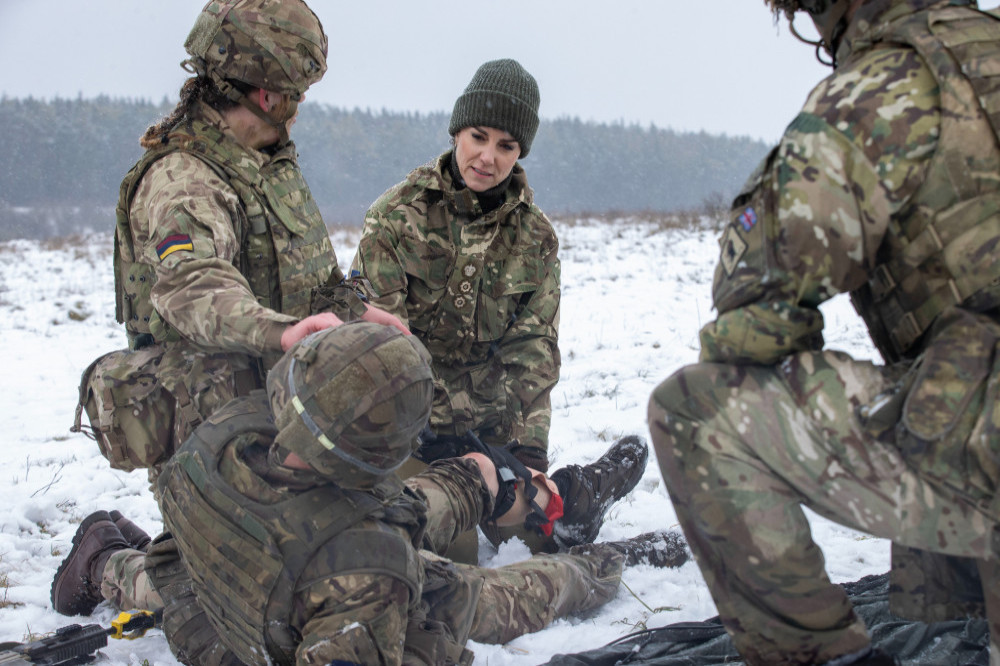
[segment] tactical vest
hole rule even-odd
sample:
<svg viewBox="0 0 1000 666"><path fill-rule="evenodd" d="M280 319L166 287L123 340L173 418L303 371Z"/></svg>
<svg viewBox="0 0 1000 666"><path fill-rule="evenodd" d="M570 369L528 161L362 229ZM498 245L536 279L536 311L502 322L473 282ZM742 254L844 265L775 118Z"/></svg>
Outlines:
<svg viewBox="0 0 1000 666"><path fill-rule="evenodd" d="M883 357L890 362L918 356L924 346L916 344L943 310L956 305L982 312L1000 307L1000 175L1000 72L994 65L1000 61L1000 21L997 16L968 7L949 7L910 14L882 28L876 38L879 44L897 44L915 49L939 83L941 111L939 145L929 164L924 185L899 213L893 217L878 257L883 258L864 287L852 293L852 298Z"/></svg>
<svg viewBox="0 0 1000 666"><path fill-rule="evenodd" d="M317 572L323 577L359 573L391 576L407 584L414 598L421 593L423 569L412 543L382 521L382 529L351 529L364 518L383 518L387 509L396 517L419 514L420 510L402 491L402 485L394 476L370 493L346 491L329 484L298 493L276 493L274 502L266 503L249 498L225 480L219 466L233 464L253 441L245 434L256 434L270 440L277 434L265 392L257 391L231 402L203 423L165 467L158 483L165 526L177 542L200 604L218 633L227 637L226 644L245 664L295 664L295 650L302 637L288 622L303 570L315 559L329 570ZM419 538L420 521L396 522Z"/></svg>
<svg viewBox="0 0 1000 666"><path fill-rule="evenodd" d="M199 119L173 130L163 146L148 150L122 181L117 205L114 262L116 286L116 319L126 325L130 348L178 338L154 309L149 294L155 281L155 268L136 255L130 226L129 211L143 176L158 159L177 151L186 152L204 161L238 196L245 218L237 221L236 233L242 244L236 267L246 279L259 303L265 307L302 319L310 314L310 296L312 288L325 284L336 262L329 235L315 202L297 164L294 144L288 143L258 170L256 162L233 140L216 127Z"/></svg>

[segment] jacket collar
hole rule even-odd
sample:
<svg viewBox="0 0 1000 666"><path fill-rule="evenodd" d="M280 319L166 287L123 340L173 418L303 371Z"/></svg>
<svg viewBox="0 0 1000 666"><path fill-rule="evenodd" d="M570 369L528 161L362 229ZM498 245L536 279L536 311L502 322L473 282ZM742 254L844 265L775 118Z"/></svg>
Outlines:
<svg viewBox="0 0 1000 666"><path fill-rule="evenodd" d="M440 191L442 196L458 214L473 217L483 216L476 194L467 187L457 188L451 175L449 166L454 152L450 150L439 156L429 169L423 169L416 182L427 189ZM506 194L506 200L496 211L508 211L520 204L530 205L533 200L533 193L527 182L526 173L519 163L515 163Z"/></svg>
<svg viewBox="0 0 1000 666"><path fill-rule="evenodd" d="M976 0L869 0L861 5L853 16L837 50L836 59L838 63L846 63L853 54L864 52L882 40L891 23L906 16L930 9L953 6L967 6L976 7Z"/></svg>

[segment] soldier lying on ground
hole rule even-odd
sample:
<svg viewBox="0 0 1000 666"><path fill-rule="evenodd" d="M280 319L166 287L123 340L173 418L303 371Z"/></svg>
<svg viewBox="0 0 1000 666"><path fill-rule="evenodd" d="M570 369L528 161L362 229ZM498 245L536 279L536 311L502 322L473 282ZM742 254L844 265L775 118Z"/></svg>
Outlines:
<svg viewBox="0 0 1000 666"><path fill-rule="evenodd" d="M428 354L418 340L390 327L360 322L316 332L293 347L268 374L267 391L236 399L203 423L165 467L158 483L166 530L147 548L146 571L164 602L163 628L178 659L189 664L328 664L471 663L466 640L498 643L539 630L558 617L596 607L615 596L623 563L675 567L687 560L683 542L676 534L652 533L621 542L589 544L496 569L454 563L438 556L458 534L474 527L486 514L502 524L521 522L531 512L519 480L510 480L503 459L480 453L439 461L404 484L393 473L410 455L431 408L433 386ZM109 514L100 511L87 519L74 539L74 548L56 576L59 594L70 594L70 585L59 586L59 577L73 577L85 587L93 579L79 555L91 541L130 548ZM496 508L507 494L514 494L501 516ZM546 499L540 491L535 500L544 506Z"/></svg>
<svg viewBox="0 0 1000 666"><path fill-rule="evenodd" d="M481 466L494 496L499 495L493 511L480 511L478 525L510 533L524 534L535 543L544 543L547 553L593 542L610 507L634 488L645 468L649 452L645 442L637 436L628 436L621 439L596 461L587 465L569 465L556 472L571 483L577 506L587 508L586 514L578 513L573 528L562 533L578 535L575 541L558 546L551 535L563 520L561 490L541 472L525 467L504 448L478 444L479 450L465 456ZM153 610L162 607L163 601L147 575L145 551L150 537L118 511L97 512L110 518L111 525L93 515L84 520L73 539L73 550L59 568L51 587L51 599L54 609L65 615L87 615L105 599L120 610L140 609ZM445 549L460 537L472 537L476 549L460 561L471 563L478 562L477 521L470 522L461 516L451 538L441 540ZM160 502L162 512L175 509ZM450 555L456 550L452 548L446 551ZM463 547L462 556L469 554Z"/></svg>

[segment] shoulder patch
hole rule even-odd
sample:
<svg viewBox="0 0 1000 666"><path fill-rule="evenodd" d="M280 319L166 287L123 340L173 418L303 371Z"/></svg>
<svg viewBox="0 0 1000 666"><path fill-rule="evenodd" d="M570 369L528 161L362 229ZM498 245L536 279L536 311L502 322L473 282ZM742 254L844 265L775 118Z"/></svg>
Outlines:
<svg viewBox="0 0 1000 666"><path fill-rule="evenodd" d="M751 207L747 207L743 214L740 215L738 219L744 230L748 232L754 227L757 221L756 211Z"/></svg>
<svg viewBox="0 0 1000 666"><path fill-rule="evenodd" d="M171 254L177 251L193 251L193 243L190 236L185 234L169 236L156 246L156 252L161 262Z"/></svg>
<svg viewBox="0 0 1000 666"><path fill-rule="evenodd" d="M731 278L740 260L748 249L748 245L734 226L728 226L721 242L721 251L720 262L727 275Z"/></svg>

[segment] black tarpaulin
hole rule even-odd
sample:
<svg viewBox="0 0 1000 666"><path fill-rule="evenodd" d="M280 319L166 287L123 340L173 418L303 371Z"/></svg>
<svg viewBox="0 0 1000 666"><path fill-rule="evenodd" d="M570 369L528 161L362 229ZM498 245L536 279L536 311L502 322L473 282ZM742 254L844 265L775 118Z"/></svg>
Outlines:
<svg viewBox="0 0 1000 666"><path fill-rule="evenodd" d="M903 664L918 666L988 666L988 623L983 619L970 619L929 624L904 620L890 614L888 599L888 574L866 577L856 582L844 584L857 613L865 622L876 646L900 659ZM674 666L740 666L743 662L716 616L703 622L684 622L636 633L597 649L581 653L555 655L547 664L551 666L602 666L625 665Z"/></svg>

